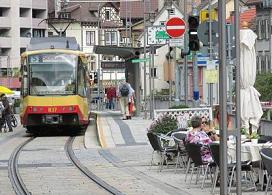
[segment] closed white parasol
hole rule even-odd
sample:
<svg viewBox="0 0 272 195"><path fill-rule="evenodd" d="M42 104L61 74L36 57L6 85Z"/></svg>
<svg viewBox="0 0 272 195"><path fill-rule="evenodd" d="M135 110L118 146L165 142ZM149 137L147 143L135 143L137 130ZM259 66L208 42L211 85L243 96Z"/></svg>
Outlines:
<svg viewBox="0 0 272 195"><path fill-rule="evenodd" d="M259 98L260 94L254 87L256 76L256 60L255 43L257 36L252 30L247 28L244 25L244 28L240 30L240 66L241 79L240 77L241 85L241 117L242 127L245 127L248 131L250 123L252 126L252 133L258 130L260 120L263 114L261 104Z"/></svg>

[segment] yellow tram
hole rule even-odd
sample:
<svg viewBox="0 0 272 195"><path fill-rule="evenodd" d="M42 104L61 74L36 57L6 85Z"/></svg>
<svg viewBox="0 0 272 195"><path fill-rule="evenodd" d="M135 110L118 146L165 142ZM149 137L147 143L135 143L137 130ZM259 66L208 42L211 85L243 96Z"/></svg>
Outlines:
<svg viewBox="0 0 272 195"><path fill-rule="evenodd" d="M58 37L51 38L32 38L26 52L21 55L21 90L22 100L20 117L21 119L21 123L31 132L41 129L38 127L57 126L62 126L85 127L88 125L90 112L88 103L89 93L89 81L87 71L87 56L81 51L79 51L79 47L74 38Z"/></svg>

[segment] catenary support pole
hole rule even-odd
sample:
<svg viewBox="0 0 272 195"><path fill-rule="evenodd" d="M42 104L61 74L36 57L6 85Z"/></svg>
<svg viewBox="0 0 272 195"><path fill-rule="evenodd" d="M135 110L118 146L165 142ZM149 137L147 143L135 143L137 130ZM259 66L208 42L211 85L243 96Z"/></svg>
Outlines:
<svg viewBox="0 0 272 195"><path fill-rule="evenodd" d="M237 131L236 138L236 176L237 182L236 193L237 195L241 195L241 145L241 136L240 132L241 120L241 114L240 93L240 15L239 0L235 0L234 2L235 18L234 27L235 31L235 35L236 59L236 70L235 68L236 73L235 84L236 104L236 133Z"/></svg>
<svg viewBox="0 0 272 195"><path fill-rule="evenodd" d="M227 100L227 82L226 59L226 5L226 0L220 0L222 1L218 1L219 25L219 57L220 61L219 68L219 94L220 116L220 125L219 123L220 131L220 195L224 195L228 194L227 191L228 176L227 167L227 112L226 108Z"/></svg>
<svg viewBox="0 0 272 195"><path fill-rule="evenodd" d="M147 80L146 75L146 61L144 61L144 78L143 76L144 82L144 87L143 85L144 90L143 93L144 91L143 105L144 103L143 107L144 111L144 118L147 119L147 108L146 110L147 106L146 102L147 100L146 101L147 93L147 88L146 90L147 85L146 78ZM146 41L147 43L146 36L146 18L145 13L146 15L145 10L146 10L145 7L146 3L145 5L145 0L143 0L143 8L144 6L143 12L144 28L144 59L146 59Z"/></svg>
<svg viewBox="0 0 272 195"><path fill-rule="evenodd" d="M212 37L212 24L211 11L212 13L211 4L211 0L209 0L209 22L208 20L209 24L209 50L208 48L209 54L209 60L212 61L213 59L213 50L212 46L213 48ZM213 83L209 83L208 86L209 102L209 104L212 108L213 104Z"/></svg>
<svg viewBox="0 0 272 195"><path fill-rule="evenodd" d="M188 106L188 70L187 55L185 55L184 58L184 93L185 105ZM188 1L184 0L184 21L187 21L187 2ZM184 49L186 53L187 50L187 33L185 33L184 38Z"/></svg>

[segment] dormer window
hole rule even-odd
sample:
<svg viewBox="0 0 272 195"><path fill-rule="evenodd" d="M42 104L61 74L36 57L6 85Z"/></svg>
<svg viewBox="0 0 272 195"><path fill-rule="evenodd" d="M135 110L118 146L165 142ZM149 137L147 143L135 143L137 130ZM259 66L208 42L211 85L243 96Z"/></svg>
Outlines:
<svg viewBox="0 0 272 195"><path fill-rule="evenodd" d="M105 20L110 20L110 10L105 10Z"/></svg>

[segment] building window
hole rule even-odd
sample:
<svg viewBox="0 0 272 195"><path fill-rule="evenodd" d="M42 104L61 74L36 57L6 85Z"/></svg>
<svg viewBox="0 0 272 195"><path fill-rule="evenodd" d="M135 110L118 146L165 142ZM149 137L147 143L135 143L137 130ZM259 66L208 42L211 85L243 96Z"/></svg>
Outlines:
<svg viewBox="0 0 272 195"><path fill-rule="evenodd" d="M86 31L86 45L90 46L91 45L95 45L95 31Z"/></svg>
<svg viewBox="0 0 272 195"><path fill-rule="evenodd" d="M117 45L117 32L115 31L108 31L106 32L105 33L105 42L106 40L105 44L108 45Z"/></svg>
<svg viewBox="0 0 272 195"><path fill-rule="evenodd" d="M33 29L32 35L34 36L32 37L45 37L45 30L43 29Z"/></svg>
<svg viewBox="0 0 272 195"><path fill-rule="evenodd" d="M106 10L105 13L105 20L110 20L110 10Z"/></svg>

